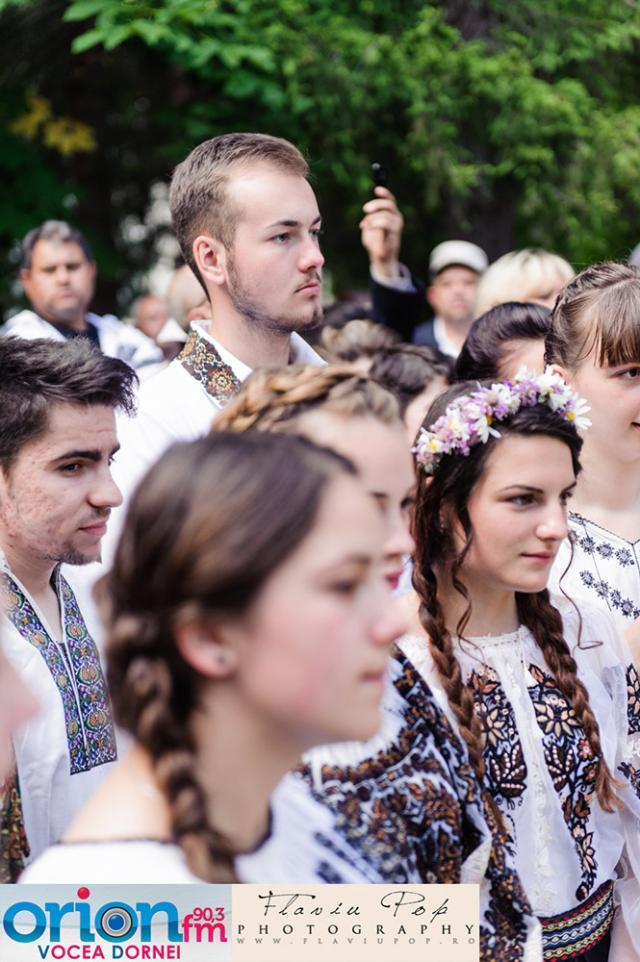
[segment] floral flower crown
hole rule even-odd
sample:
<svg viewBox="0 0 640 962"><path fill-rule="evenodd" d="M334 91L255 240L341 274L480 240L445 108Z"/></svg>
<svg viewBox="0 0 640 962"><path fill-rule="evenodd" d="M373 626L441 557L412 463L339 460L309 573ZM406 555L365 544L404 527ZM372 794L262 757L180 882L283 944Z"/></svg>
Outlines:
<svg viewBox="0 0 640 962"><path fill-rule="evenodd" d="M505 420L513 415L522 407L531 407L538 404L546 404L564 420L571 422L578 429L588 428L592 422L585 416L590 408L549 365L543 375L530 375L523 366L513 379L483 387L455 399L448 405L444 414L432 425L431 430L421 430L413 451L426 474L432 474L443 455L453 453L468 456L473 445L487 442L490 436L500 437L500 432L492 426L495 421Z"/></svg>

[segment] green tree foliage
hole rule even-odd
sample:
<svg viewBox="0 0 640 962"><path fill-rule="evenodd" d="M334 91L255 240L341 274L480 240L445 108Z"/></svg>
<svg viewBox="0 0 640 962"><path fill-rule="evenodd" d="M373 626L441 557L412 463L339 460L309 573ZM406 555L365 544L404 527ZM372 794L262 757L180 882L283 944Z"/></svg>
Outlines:
<svg viewBox="0 0 640 962"><path fill-rule="evenodd" d="M365 283L365 263L356 232L362 203L370 193L369 163L382 160L408 221L404 256L419 269L430 245L447 236L466 236L484 245L493 257L516 246L536 244L558 250L579 266L603 257L624 257L638 240L640 115L640 8L636 0L433 0L74 0L67 2L0 0L0 44L5 44L2 63L11 62L11 32L28 41L18 74L0 105L0 124L8 132L33 92L51 101L53 112L91 128L98 150L64 156L54 148L9 131L12 160L0 159L3 174L15 163L28 183L0 209L0 236L45 205L44 191L57 211L68 196L76 197L74 217L118 253L111 267L115 281L149 253L115 244L121 217L144 210L145 187L152 178L166 178L172 165L200 140L229 129L258 129L291 138L308 153L327 226L326 252L340 286ZM25 26L36 19L58 43L53 57L43 58Z"/></svg>

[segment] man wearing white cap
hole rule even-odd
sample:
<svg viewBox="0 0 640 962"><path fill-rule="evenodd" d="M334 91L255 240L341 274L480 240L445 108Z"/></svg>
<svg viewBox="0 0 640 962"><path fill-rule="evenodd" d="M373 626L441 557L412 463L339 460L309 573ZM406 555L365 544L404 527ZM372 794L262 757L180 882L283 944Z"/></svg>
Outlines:
<svg viewBox="0 0 640 962"><path fill-rule="evenodd" d="M364 217L360 225L362 242L369 255L375 319L398 331L404 340L433 347L454 359L460 350L474 318L474 306L478 282L488 263L486 253L475 244L460 240L444 241L432 250L429 261L429 287L414 276L399 260L403 218L390 191L382 187L375 187L375 198L364 205ZM422 324L425 296L436 315Z"/></svg>

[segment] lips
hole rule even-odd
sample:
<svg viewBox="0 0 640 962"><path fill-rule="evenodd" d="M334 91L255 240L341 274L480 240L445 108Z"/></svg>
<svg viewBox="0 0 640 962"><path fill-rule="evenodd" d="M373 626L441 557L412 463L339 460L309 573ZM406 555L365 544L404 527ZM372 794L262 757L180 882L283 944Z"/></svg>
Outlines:
<svg viewBox="0 0 640 962"><path fill-rule="evenodd" d="M385 579L390 586L392 590L395 590L398 586L402 573L402 569L386 572L384 575Z"/></svg>
<svg viewBox="0 0 640 962"><path fill-rule="evenodd" d="M94 520L86 525L80 526L79 530L91 536L101 537L106 533L107 527L108 516Z"/></svg>
<svg viewBox="0 0 640 962"><path fill-rule="evenodd" d="M321 286L321 279L318 277L309 278L303 285L296 289L296 293L319 293Z"/></svg>

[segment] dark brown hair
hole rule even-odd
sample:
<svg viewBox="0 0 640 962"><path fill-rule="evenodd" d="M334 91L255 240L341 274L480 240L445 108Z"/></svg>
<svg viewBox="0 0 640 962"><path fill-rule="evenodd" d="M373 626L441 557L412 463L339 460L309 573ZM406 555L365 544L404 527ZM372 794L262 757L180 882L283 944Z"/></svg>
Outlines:
<svg viewBox="0 0 640 962"><path fill-rule="evenodd" d="M451 366L448 360L430 347L405 344L399 344L377 352L374 357L369 373L370 377L391 392L398 401L402 417L413 399L419 395L437 378L443 378L448 385L451 375Z"/></svg>
<svg viewBox="0 0 640 962"><path fill-rule="evenodd" d="M462 569L474 538L468 507L473 489L481 477L491 453L500 440L509 436L546 436L560 440L569 447L575 474L580 470L579 458L582 442L574 427L543 404L522 408L508 420L499 422L500 439L490 437L487 443L473 445L468 456L453 454L443 455L429 481L420 471L413 527L416 548L413 584L419 598L419 619L429 638L430 650L444 688L468 747L471 760L481 780L484 773L482 729L470 688L464 684L452 637L452 626L447 625L438 594L438 570L446 570L454 588L467 601L467 608L453 631L462 638L471 614L471 602L463 578ZM519 619L531 632L557 682L559 688L571 706L584 731L596 763L596 791L602 808L610 812L617 803L614 793L615 782L601 751L599 728L589 702L587 689L578 676L576 663L564 638L562 618L546 590L533 594L515 592ZM456 385L437 399L425 420L427 426L436 422L453 399L471 391L476 385L467 383ZM461 550L456 549L453 532L453 522L460 524L465 542Z"/></svg>
<svg viewBox="0 0 640 962"><path fill-rule="evenodd" d="M283 139L260 133L229 133L207 140L195 148L174 170L170 191L170 204L173 226L185 260L198 279L202 282L193 254L192 245L198 234L205 233L220 240L227 249L231 247L240 211L229 201L227 187L231 175L243 166L262 163L285 172L304 177L310 172L304 157L294 145Z"/></svg>
<svg viewBox="0 0 640 962"><path fill-rule="evenodd" d="M318 347L321 354L331 363L352 362L362 358L373 358L379 350L395 345L399 340L399 335L389 327L364 318L354 318L341 327L326 324L322 327Z"/></svg>
<svg viewBox="0 0 640 962"><path fill-rule="evenodd" d="M549 309L543 306L529 303L510 302L494 307L476 319L473 323L454 366L454 380L459 381L490 379L500 378L499 369L505 358L510 342L517 340L538 340L542 343L549 330L551 313Z"/></svg>
<svg viewBox="0 0 640 962"><path fill-rule="evenodd" d="M184 851L193 873L208 881L224 881L233 878L233 851L208 818L207 798L198 778L197 749L189 723L198 704L202 678L180 655L175 640L175 627L186 619L206 621L220 615L246 613L272 573L299 546L313 526L327 485L339 474L356 474L350 462L299 437L216 433L195 442L174 445L149 472L134 494L111 572L97 584L96 593L107 627L108 676L116 721L150 754L158 782L170 805L173 835Z"/></svg>
<svg viewBox="0 0 640 962"><path fill-rule="evenodd" d="M0 467L7 473L25 443L38 439L46 433L51 405L58 403L89 407L103 405L132 414L135 408L135 389L138 376L124 361L106 356L85 338L78 338L62 343L46 339L27 340L15 337L2 337L0 342Z"/></svg>
<svg viewBox="0 0 640 962"><path fill-rule="evenodd" d="M636 267L610 261L588 267L575 277L559 296L552 313L550 329L546 341L546 358L549 363L556 362L573 371L594 352L598 364L614 366L640 361L640 270Z"/></svg>

